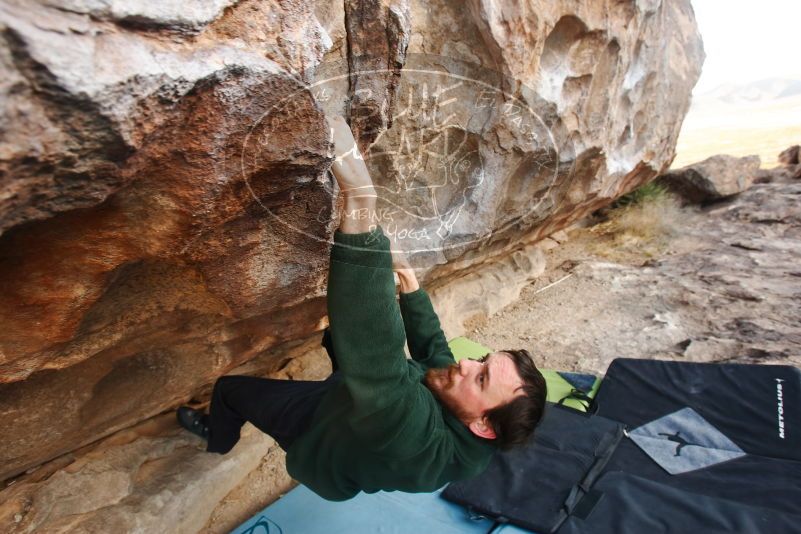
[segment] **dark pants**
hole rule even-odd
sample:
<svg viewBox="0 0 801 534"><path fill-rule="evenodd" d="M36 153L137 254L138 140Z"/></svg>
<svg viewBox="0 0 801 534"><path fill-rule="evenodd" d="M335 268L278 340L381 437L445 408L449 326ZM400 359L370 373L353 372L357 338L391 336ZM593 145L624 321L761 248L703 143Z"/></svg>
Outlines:
<svg viewBox="0 0 801 534"><path fill-rule="evenodd" d="M295 439L306 430L320 401L329 388L341 380L330 346L327 329L322 342L329 352L335 372L323 381L306 381L282 380L236 375L221 376L214 384L208 420L209 432L207 451L224 454L230 451L239 440L241 428L247 421L275 439L279 446L286 451Z"/></svg>

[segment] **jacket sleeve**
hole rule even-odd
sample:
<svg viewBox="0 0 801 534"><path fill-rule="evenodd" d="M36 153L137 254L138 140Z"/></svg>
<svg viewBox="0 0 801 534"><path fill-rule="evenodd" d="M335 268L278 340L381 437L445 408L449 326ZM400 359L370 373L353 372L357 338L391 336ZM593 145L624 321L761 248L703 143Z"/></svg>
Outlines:
<svg viewBox="0 0 801 534"><path fill-rule="evenodd" d="M414 360L428 367L446 367L455 363L455 359L442 330L438 316L434 310L428 293L421 287L415 291L407 293L400 293L399 302L410 354Z"/></svg>
<svg viewBox="0 0 801 534"><path fill-rule="evenodd" d="M329 270L327 301L331 340L340 373L353 401L353 408L348 417L353 428L364 434L390 435L402 424L403 414L392 407L409 391L410 373L404 350L406 340L403 323L396 299L389 240L379 226L371 232L348 234L335 230Z"/></svg>

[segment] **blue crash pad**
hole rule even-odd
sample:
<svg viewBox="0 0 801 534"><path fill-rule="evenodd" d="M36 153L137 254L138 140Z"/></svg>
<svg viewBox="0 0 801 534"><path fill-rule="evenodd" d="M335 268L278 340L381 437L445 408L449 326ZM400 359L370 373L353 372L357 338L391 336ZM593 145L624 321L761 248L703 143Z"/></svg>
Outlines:
<svg viewBox="0 0 801 534"><path fill-rule="evenodd" d="M301 484L234 530L231 534L354 534L358 533L405 534L433 533L442 534L486 534L494 522L487 519L470 520L466 509L440 497L443 488L432 493L379 492L372 494L360 493L351 500L340 502L328 501L318 496ZM527 534L531 532L512 525L501 525L492 533L515 534Z"/></svg>

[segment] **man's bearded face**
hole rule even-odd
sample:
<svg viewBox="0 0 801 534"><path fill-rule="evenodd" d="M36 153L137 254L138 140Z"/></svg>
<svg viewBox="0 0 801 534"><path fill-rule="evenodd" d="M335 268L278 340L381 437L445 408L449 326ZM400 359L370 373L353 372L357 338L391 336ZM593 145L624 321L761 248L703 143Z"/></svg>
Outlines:
<svg viewBox="0 0 801 534"><path fill-rule="evenodd" d="M459 365L452 365L446 368L430 368L425 372L424 383L432 392L435 397L454 415L463 422L469 422L472 418L472 413L465 407L461 403L454 390L454 378L459 372Z"/></svg>
<svg viewBox="0 0 801 534"><path fill-rule="evenodd" d="M487 411L509 402L521 393L522 381L509 354L504 352L492 352L479 359L463 359L457 364L444 368L428 368L424 378L424 383L441 403L458 418L467 425L483 418Z"/></svg>

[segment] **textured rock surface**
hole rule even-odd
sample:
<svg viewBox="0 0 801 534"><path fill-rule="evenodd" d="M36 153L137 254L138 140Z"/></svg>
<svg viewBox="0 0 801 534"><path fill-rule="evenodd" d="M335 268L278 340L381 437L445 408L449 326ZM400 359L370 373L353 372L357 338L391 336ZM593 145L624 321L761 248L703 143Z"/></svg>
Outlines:
<svg viewBox="0 0 801 534"><path fill-rule="evenodd" d="M521 289L542 274L545 268L544 244L539 242L532 244L521 243L519 248L507 255L489 261L480 265L480 269L475 269L444 286L434 286L427 290L436 304L442 327L448 339L464 334L466 324L473 318L490 316L519 297Z"/></svg>
<svg viewBox="0 0 801 534"><path fill-rule="evenodd" d="M801 145L793 145L780 153L778 157L779 162L788 170L793 179L801 179L801 162L799 159L801 152Z"/></svg>
<svg viewBox="0 0 801 534"><path fill-rule="evenodd" d="M469 336L494 349L522 347L537 355L538 361L547 367L604 373L612 360L619 357L665 359L681 361L774 364L801 366L801 203L801 184L774 169L772 181L756 184L741 194L706 207L686 206L673 222L675 229L655 253L651 244L638 239L623 246L617 238L607 236L601 225L571 230L569 242L546 253L547 269L544 275L523 289L519 300L488 319L473 324Z"/></svg>
<svg viewBox="0 0 801 534"><path fill-rule="evenodd" d="M435 249L415 254L424 283L444 285L497 254L554 232L667 169L702 59L701 43L688 1L535 2L531 4L489 1L416 3L403 0L289 3L255 1L129 2L82 0L1 0L0 11L0 311L0 412L7 423L0 444L2 480L164 412L207 390L216 377L243 365L260 374L272 373L286 362L285 344L305 339L325 326L325 268L338 205L326 172L331 162L323 112L349 112L377 182L388 191L406 156L386 150L401 145L401 132L424 132L412 147L459 138L459 146L414 178L435 198L408 193L405 205L448 215L448 232ZM458 61L476 64L473 89L454 86L455 118L429 137L426 122L426 103L415 67L441 73ZM538 146L521 126L508 103L521 104L547 134L548 144ZM467 103L480 83L503 87L507 94L495 91L487 108ZM318 90L305 85L343 71L346 75ZM442 246L463 238L470 242L454 249ZM433 188L443 175L453 187ZM410 106L407 89L419 91ZM481 188L472 182L480 166Z"/></svg>
<svg viewBox="0 0 801 534"><path fill-rule="evenodd" d="M698 203L716 200L745 191L754 182L757 177L760 165L760 159L757 155L740 158L726 155L716 155L707 159L660 176L658 182L666 186L689 203Z"/></svg>
<svg viewBox="0 0 801 534"><path fill-rule="evenodd" d="M794 145L789 147L780 153L778 157L778 161L783 165L790 166L799 164L799 153L801 150L801 145Z"/></svg>
<svg viewBox="0 0 801 534"><path fill-rule="evenodd" d="M281 460L282 452L273 440L249 425L244 428L235 455L222 456L204 453L200 438L175 429L174 414L170 413L109 438L40 481L33 480L21 481L3 491L3 503L0 507L0 524L5 532L163 532L198 533L212 517L211 513L223 499L238 487L242 481L266 459L276 462ZM284 472L272 485L288 487L291 482Z"/></svg>
<svg viewBox="0 0 801 534"><path fill-rule="evenodd" d="M316 235L327 235L329 223L307 214L330 213L333 205L320 176L328 163L326 133L319 128L298 129L323 119L311 98L273 125L274 142L261 154L270 161L255 167L235 161L250 126L276 98L298 86L289 71L318 60L327 42L310 6L298 4L285 8L253 1L219 13L200 35L160 34L157 28L135 28L41 6L37 11L4 3L5 38L13 60L8 69L20 79L9 91L4 132L3 194L2 221L11 226L0 238L0 320L5 326L0 342L0 405L19 431L3 437L3 477L154 415L186 398L220 374L283 341L303 337L320 328L326 312L322 296L327 258L325 241L306 239L266 216L243 182L243 173L261 203L295 218L296 225ZM297 39L289 43L269 30L270 20L279 20ZM46 135L26 123L40 111ZM80 173L85 179L61 181L62 173ZM281 66L269 59L271 54L283 58ZM61 423L55 432L50 425L57 418Z"/></svg>

